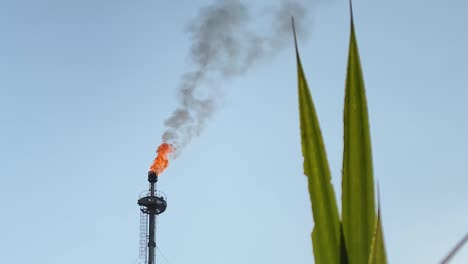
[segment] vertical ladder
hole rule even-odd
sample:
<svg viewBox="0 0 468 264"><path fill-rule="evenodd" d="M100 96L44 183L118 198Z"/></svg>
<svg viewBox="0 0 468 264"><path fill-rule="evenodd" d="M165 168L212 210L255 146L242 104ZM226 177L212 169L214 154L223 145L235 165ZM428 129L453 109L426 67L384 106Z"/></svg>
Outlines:
<svg viewBox="0 0 468 264"><path fill-rule="evenodd" d="M145 262L147 261L147 257L148 237L147 231L148 225L148 215L140 211L140 226L139 245L139 256L140 260L144 260Z"/></svg>

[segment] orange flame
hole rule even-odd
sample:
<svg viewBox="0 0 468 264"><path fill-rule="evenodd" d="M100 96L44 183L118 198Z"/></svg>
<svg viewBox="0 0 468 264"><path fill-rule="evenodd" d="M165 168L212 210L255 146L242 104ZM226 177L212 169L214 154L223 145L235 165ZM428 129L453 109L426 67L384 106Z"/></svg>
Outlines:
<svg viewBox="0 0 468 264"><path fill-rule="evenodd" d="M158 147L157 152L158 154L150 168L150 171L152 171L159 175L166 169L169 164L168 154L173 151L173 146L167 143L163 143Z"/></svg>

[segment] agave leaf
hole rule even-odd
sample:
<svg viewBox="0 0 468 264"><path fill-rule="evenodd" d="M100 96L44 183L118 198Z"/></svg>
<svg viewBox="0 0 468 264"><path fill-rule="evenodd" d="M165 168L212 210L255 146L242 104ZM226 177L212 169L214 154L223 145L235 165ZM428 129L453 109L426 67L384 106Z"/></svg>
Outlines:
<svg viewBox="0 0 468 264"><path fill-rule="evenodd" d="M344 238L343 227L342 223L340 223L340 252L341 256L340 263L343 264L347 264L349 263L348 258L348 256L345 242Z"/></svg>
<svg viewBox="0 0 468 264"><path fill-rule="evenodd" d="M368 262L375 219L374 186L373 176L371 144L367 105L363 77L359 55L355 34L353 17L351 7L351 28L348 61L346 84L344 112L344 145L342 177L342 218L343 228L349 262L352 264L360 264Z"/></svg>
<svg viewBox="0 0 468 264"><path fill-rule="evenodd" d="M373 236L371 250L369 258L369 264L385 264L387 263L387 259L384 240L382 226L381 213L380 196L378 193L378 204L377 215L375 223L375 227Z"/></svg>
<svg viewBox="0 0 468 264"><path fill-rule="evenodd" d="M340 223L335 194L331 182L330 170L327 159L318 119L312 99L303 70L297 46L297 42L293 22L293 27L295 43L298 74L298 82L299 104L302 151L304 159L304 172L308 179L308 184L313 216L315 224L312 237L314 256L316 264L336 264L340 263Z"/></svg>

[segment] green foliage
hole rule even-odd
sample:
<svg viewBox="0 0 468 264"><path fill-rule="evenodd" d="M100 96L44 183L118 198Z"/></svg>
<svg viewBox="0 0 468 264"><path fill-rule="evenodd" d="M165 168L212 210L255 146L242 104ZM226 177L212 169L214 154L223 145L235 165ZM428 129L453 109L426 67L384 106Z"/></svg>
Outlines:
<svg viewBox="0 0 468 264"><path fill-rule="evenodd" d="M387 260L382 225L380 202L380 197L376 215L375 209L374 186L370 132L364 81L355 32L351 1L350 0L351 24L345 92L344 113L344 143L342 177L342 220L340 221L328 163L319 123L310 91L305 76L299 54L296 35L293 22L293 27L298 74L298 83L299 105L302 151L304 159L304 173L307 177L313 216L315 224L312 234L312 238L315 263L320 264L386 264ZM468 233L462 239L448 254L441 263L448 263L464 244L468 243Z"/></svg>
<svg viewBox="0 0 468 264"><path fill-rule="evenodd" d="M312 236L315 263L339 264L360 264L365 263L386 264L386 257L379 208L377 216L375 210L374 187L370 133L366 98L363 77L355 33L353 19L351 14L351 28L345 93L344 114L344 141L342 187L342 221L340 221L334 192L324 145L316 112L303 70L295 36L295 42L298 73L299 105L302 151L304 158L304 172L308 179L309 191L315 225Z"/></svg>
<svg viewBox="0 0 468 264"><path fill-rule="evenodd" d="M381 214L380 207L380 196L379 198L378 209L376 222L372 240L372 245L370 251L369 260L368 264L386 264L387 262L384 239L383 235L382 226Z"/></svg>
<svg viewBox="0 0 468 264"><path fill-rule="evenodd" d="M370 249L375 219L374 184L373 178L372 159L370 135L367 106L364 83L358 49L355 36L353 19L351 17L351 28L348 61L344 109L344 144L342 176L342 221L344 234L349 261L350 264L358 264L365 263L369 258Z"/></svg>
<svg viewBox="0 0 468 264"><path fill-rule="evenodd" d="M309 192L312 205L312 212L316 224L312 233L313 247L316 264L339 263L340 253L340 226L339 217L335 195L331 182L330 172L320 128L316 112L302 67L296 43L296 53L298 72L298 78L299 106L301 130L302 148L304 159L304 172L308 179Z"/></svg>

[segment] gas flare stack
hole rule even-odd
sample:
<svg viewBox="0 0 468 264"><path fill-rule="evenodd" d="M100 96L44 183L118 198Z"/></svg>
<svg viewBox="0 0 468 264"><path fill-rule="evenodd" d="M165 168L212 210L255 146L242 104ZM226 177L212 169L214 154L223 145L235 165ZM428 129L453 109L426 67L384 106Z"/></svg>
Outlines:
<svg viewBox="0 0 468 264"><path fill-rule="evenodd" d="M156 216L162 213L166 210L167 206L166 198L163 194L156 191L156 184L158 180L158 173L151 171L148 172L149 191L144 192L144 197L142 197L138 200L138 204L140 207L140 252L139 252L141 263L150 264L156 264L155 257L156 241L155 236L156 226Z"/></svg>

